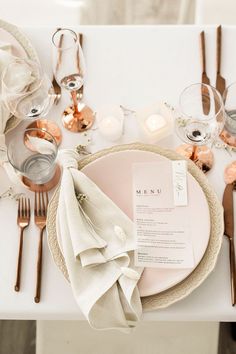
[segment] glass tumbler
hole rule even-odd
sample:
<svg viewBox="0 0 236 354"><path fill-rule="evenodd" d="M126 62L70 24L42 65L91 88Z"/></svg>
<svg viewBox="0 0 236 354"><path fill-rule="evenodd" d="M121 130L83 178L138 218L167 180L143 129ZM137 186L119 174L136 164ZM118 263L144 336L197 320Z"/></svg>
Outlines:
<svg viewBox="0 0 236 354"><path fill-rule="evenodd" d="M225 109L225 113L226 119L225 126L223 130L220 135L220 138L229 146L236 148L236 82L234 82L226 88L223 94L223 98Z"/></svg>
<svg viewBox="0 0 236 354"><path fill-rule="evenodd" d="M225 89L223 96L224 103L225 107L226 119L225 127L230 133L235 134L236 134L236 82L234 82Z"/></svg>
<svg viewBox="0 0 236 354"><path fill-rule="evenodd" d="M53 179L56 169L56 164L57 152L58 150L56 141L52 135L45 130L33 128L34 129L29 129L23 130L14 135L8 144L8 159L11 165L13 166L17 173L26 178L33 183L37 185L42 185Z"/></svg>

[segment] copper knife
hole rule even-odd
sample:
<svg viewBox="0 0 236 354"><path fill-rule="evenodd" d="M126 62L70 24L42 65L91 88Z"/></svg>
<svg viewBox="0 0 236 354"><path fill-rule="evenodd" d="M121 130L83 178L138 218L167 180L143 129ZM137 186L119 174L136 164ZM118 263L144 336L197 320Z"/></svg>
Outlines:
<svg viewBox="0 0 236 354"><path fill-rule="evenodd" d="M201 55L202 71L202 77L201 81L203 84L210 85L210 80L206 72L206 64L205 45L205 34L203 30L200 34L200 51ZM202 86L202 101L203 111L205 115L208 115L210 110L209 101L209 99L207 99L207 95L209 98L209 93L207 88L204 86Z"/></svg>
<svg viewBox="0 0 236 354"><path fill-rule="evenodd" d="M84 85L82 85L77 91L77 99L80 100L82 99L83 95ZM83 48L83 35L82 33L78 33L79 41L79 43L81 47L82 50ZM78 60L77 64L78 68L78 72L80 73L81 69L80 67L79 60ZM77 53L79 57L79 50Z"/></svg>
<svg viewBox="0 0 236 354"><path fill-rule="evenodd" d="M210 85L210 81L207 75L206 70L206 63L205 46L205 34L203 30L200 34L200 49L201 53L202 69L202 83L209 85Z"/></svg>
<svg viewBox="0 0 236 354"><path fill-rule="evenodd" d="M217 35L216 44L217 48L216 57L216 89L220 92L221 96L225 90L226 84L225 79L221 76L220 72L221 66L221 51L222 35L222 31L221 26L218 26L217 29Z"/></svg>
<svg viewBox="0 0 236 354"><path fill-rule="evenodd" d="M225 228L224 233L227 237L229 241L229 248L230 268L231 290L232 307L233 306L234 306L236 302L236 268L235 259L234 236L234 214L233 199L234 183L231 183L226 185L223 196L224 219L224 224Z"/></svg>

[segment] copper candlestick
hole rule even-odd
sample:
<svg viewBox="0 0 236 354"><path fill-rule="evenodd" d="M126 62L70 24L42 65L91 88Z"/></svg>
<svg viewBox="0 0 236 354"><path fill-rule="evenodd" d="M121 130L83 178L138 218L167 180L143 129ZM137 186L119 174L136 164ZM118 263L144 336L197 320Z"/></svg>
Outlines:
<svg viewBox="0 0 236 354"><path fill-rule="evenodd" d="M71 94L73 102L72 106L67 107L63 113L62 120L64 127L70 131L75 132L82 132L89 129L93 125L94 121L94 117L93 112L90 108L83 103L81 102L77 103L77 91L72 91Z"/></svg>

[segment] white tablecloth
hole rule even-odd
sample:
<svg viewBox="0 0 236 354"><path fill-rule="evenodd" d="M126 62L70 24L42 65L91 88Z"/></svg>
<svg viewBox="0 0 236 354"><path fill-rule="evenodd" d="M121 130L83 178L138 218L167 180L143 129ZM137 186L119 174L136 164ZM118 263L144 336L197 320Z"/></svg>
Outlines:
<svg viewBox="0 0 236 354"><path fill-rule="evenodd" d="M199 82L201 78L199 48L199 32L203 29L195 26L160 26L86 27L74 28L84 33L84 50L87 66L87 74L84 99L94 110L105 103L118 103L135 110L153 103L157 100L165 100L174 105L178 105L178 98L183 88L193 83ZM15 293L14 288L19 232L16 222L16 203L10 200L0 201L0 224L1 228L0 245L0 318L25 319L83 319L82 315L75 302L70 287L52 261L45 238L44 249L42 290L42 300L39 305L34 302L38 232L32 220L30 226L25 233L25 237L22 276L22 292ZM236 309L231 307L228 249L227 240L224 240L222 250L215 270L201 286L185 299L165 309L144 314L144 320L177 321L236 321ZM23 30L31 40L37 51L44 69L51 75L51 36L54 28L24 28ZM236 27L223 27L223 45L222 72L228 84L236 80L236 51L235 47ZM216 162L208 176L221 200L224 187L223 172L224 166L236 157L235 153L231 156L224 150L215 150ZM215 27L205 27L206 36L207 72L213 86L215 81ZM125 135L117 144L126 143L139 140L134 118L130 115L125 122ZM64 93L63 98L58 106L52 109L48 117L56 120L60 124L60 113L69 101L68 93ZM67 132L63 127L63 141L61 147L71 147L79 143L78 135ZM91 150L94 152L110 145L99 136L98 132L94 130ZM180 142L175 136L159 142L161 146L173 148ZM0 193L7 189L9 182L2 168L0 174Z"/></svg>

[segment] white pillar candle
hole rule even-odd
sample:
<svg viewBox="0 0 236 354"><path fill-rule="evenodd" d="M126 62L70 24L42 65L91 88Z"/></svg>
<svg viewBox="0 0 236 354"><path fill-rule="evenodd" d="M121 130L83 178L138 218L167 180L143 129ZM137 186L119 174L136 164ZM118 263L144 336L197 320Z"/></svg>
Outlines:
<svg viewBox="0 0 236 354"><path fill-rule="evenodd" d="M106 140L113 141L119 140L123 133L123 125L124 117L123 112L119 106L105 106L97 110L96 117L98 121L98 128L100 133Z"/></svg>

